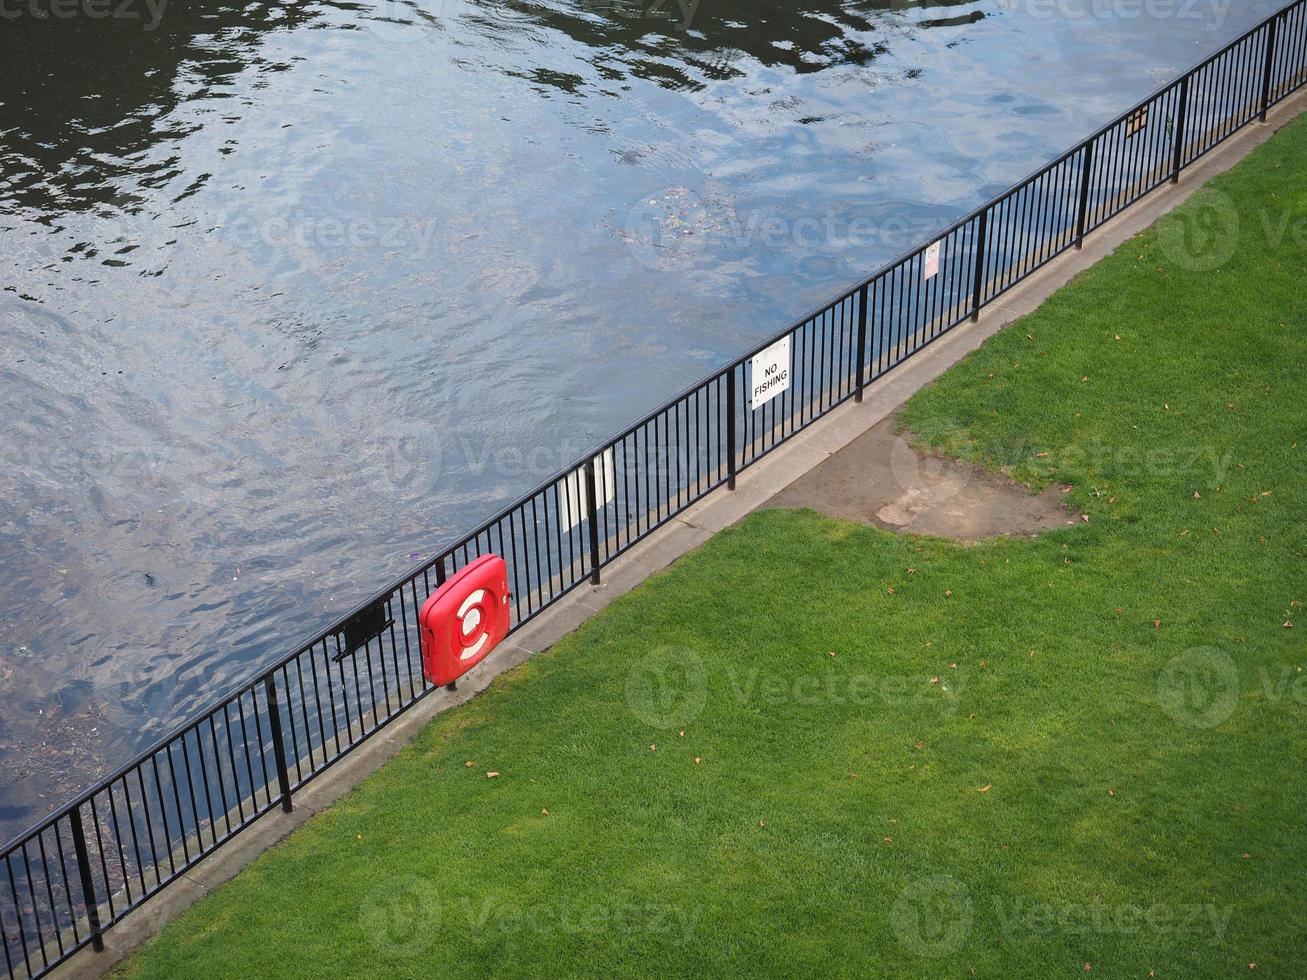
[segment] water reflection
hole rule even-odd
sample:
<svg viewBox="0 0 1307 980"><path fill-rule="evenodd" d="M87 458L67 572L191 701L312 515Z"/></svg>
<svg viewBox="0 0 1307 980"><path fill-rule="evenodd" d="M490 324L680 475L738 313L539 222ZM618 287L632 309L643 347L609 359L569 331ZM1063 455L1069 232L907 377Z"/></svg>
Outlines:
<svg viewBox="0 0 1307 980"><path fill-rule="evenodd" d="M159 156L157 149L203 129L205 121L175 117L181 103L213 101L212 112L222 119L228 110L220 100L231 97L235 76L250 69L263 74L288 70L291 60L268 57L264 43L271 32L307 28L320 18L315 4L276 5L145 0L114 0L95 7L70 8L67 17L50 14L48 5L7 5L8 11L26 11L0 20L0 64L6 66L0 124L0 208L25 212L33 220L54 226L66 212L106 208L130 211L140 206L149 187L168 183L178 174L180 162L175 156ZM193 173L173 202L198 192L213 175ZM102 18L86 13L101 6L110 14Z"/></svg>
<svg viewBox="0 0 1307 980"><path fill-rule="evenodd" d="M644 5L472 0L306 3L167 2L150 29L144 0L141 19L0 18L0 597L0 832L14 830L435 548L687 383L1022 174L1275 6L1274 0L1251 0L1221 22L1044 20L1001 1L763 3L649 0Z"/></svg>

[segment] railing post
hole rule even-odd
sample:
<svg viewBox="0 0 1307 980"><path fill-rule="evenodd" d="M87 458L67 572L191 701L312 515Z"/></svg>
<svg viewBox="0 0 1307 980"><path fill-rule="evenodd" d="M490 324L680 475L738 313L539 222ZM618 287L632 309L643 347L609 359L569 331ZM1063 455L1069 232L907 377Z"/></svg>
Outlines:
<svg viewBox="0 0 1307 980"><path fill-rule="evenodd" d="M585 474L587 481L587 503L589 527L589 539L591 563L591 579L592 585L598 586L600 582L599 534L597 517L598 509L597 483L594 460L590 459L585 465Z"/></svg>
<svg viewBox="0 0 1307 980"><path fill-rule="evenodd" d="M868 285L864 283L859 291L859 306L857 336L857 354L856 361L857 379L855 401L860 403L863 399L863 391L865 382L867 321Z"/></svg>
<svg viewBox="0 0 1307 980"><path fill-rule="evenodd" d="M277 771L282 810L287 813L292 812L291 790L278 700L275 682L275 675L269 674L265 680L265 690L268 707L275 762Z"/></svg>
<svg viewBox="0 0 1307 980"><path fill-rule="evenodd" d="M737 365L731 365L727 372L727 403L728 407L727 426L727 460L728 490L736 490L736 458L737 454L736 435L736 404L737 396L735 375Z"/></svg>
<svg viewBox="0 0 1307 980"><path fill-rule="evenodd" d="M976 255L973 288L973 310L971 318L973 322L978 321L982 302L984 275L984 258L988 235L988 219L989 211L987 209L980 214L976 236Z"/></svg>
<svg viewBox="0 0 1307 980"><path fill-rule="evenodd" d="M1191 75L1186 75L1181 82L1179 104L1174 128L1175 136L1175 143L1173 153L1173 165L1171 183L1178 184L1183 163L1184 144L1186 133L1186 123Z"/></svg>
<svg viewBox="0 0 1307 980"><path fill-rule="evenodd" d="M98 911L98 904L95 898L89 857L79 804L69 812L76 859L84 901L86 906L89 926L94 950L98 952L105 950Z"/></svg>
<svg viewBox="0 0 1307 980"><path fill-rule="evenodd" d="M1082 176L1079 200L1075 247L1082 250L1087 222L1093 160L1093 138L1085 144L1084 155L1082 165Z"/></svg>
<svg viewBox="0 0 1307 980"><path fill-rule="evenodd" d="M1274 64L1276 52L1279 15L1277 14L1269 20L1262 93L1261 111L1259 119L1261 123L1266 123L1271 100L1271 92Z"/></svg>

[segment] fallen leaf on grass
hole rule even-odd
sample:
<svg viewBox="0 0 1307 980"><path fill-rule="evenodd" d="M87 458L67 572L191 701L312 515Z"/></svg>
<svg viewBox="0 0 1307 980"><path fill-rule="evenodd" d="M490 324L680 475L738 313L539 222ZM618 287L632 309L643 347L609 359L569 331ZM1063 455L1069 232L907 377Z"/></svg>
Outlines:
<svg viewBox="0 0 1307 980"><path fill-rule="evenodd" d="M542 808L541 813L542 816L549 816L550 814L551 813L547 810L549 809Z"/></svg>
<svg viewBox="0 0 1307 980"><path fill-rule="evenodd" d="M464 767L471 768L475 765L473 760L467 760Z"/></svg>
<svg viewBox="0 0 1307 980"><path fill-rule="evenodd" d="M992 784L988 784L984 786L977 789L978 792L982 793L986 793L992 788Z"/></svg>

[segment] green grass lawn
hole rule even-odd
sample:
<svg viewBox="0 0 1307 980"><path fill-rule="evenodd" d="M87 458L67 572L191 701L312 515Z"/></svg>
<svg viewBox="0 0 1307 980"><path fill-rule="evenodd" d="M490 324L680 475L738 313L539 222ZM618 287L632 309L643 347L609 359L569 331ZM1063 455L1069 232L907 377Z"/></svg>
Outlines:
<svg viewBox="0 0 1307 980"><path fill-rule="evenodd" d="M913 399L906 416L925 440L1042 486L1060 480L1091 520L1041 537L965 546L845 524L804 512L760 512L716 538L467 705L440 717L396 760L190 911L124 968L132 976L513 975L1084 976L1191 976L1307 976L1307 623L1306 512L1307 124L1300 120L1166 222L1128 244ZM1187 251L1215 227L1213 249Z"/></svg>

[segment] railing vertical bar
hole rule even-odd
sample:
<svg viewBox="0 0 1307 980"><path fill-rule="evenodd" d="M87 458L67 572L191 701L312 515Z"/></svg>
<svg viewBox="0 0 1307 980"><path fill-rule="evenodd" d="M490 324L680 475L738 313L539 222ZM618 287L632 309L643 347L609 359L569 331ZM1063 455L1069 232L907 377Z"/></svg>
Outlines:
<svg viewBox="0 0 1307 980"><path fill-rule="evenodd" d="M162 887L162 874L160 869L152 817L150 813L149 799L144 780L144 765L136 767L136 772L141 795L141 805L146 826L150 865L153 872L155 888ZM134 833L138 833L135 829L135 823L133 823Z"/></svg>
<svg viewBox="0 0 1307 980"><path fill-rule="evenodd" d="M36 835L46 893L54 926L55 935L61 958L65 953L65 947L62 935L63 931L59 926L59 919L52 884L48 857L44 841L44 830Z"/></svg>
<svg viewBox="0 0 1307 980"><path fill-rule="evenodd" d="M727 370L727 417L727 464L728 490L736 490L737 455L736 436L736 405L737 401L736 380L736 365L732 364Z"/></svg>
<svg viewBox="0 0 1307 980"><path fill-rule="evenodd" d="M280 711L274 673L270 672L265 679L265 690L274 756L277 771L278 785L282 810L287 813L292 812L291 788L284 743Z"/></svg>
<svg viewBox="0 0 1307 980"><path fill-rule="evenodd" d="M12 851L5 855L6 872L9 882L11 895L15 910L17 933L23 953L23 958L30 971L32 960L23 923L22 908L18 895L16 880L12 859ZM73 919L75 929L76 918L74 914Z"/></svg>
<svg viewBox="0 0 1307 980"><path fill-rule="evenodd" d="M180 742L187 787L190 798L194 823L197 848L200 854L203 854L205 849L203 843L201 829L202 821L198 809L198 801L195 790L194 776L186 741L186 736L191 730L187 729L181 733Z"/></svg>
<svg viewBox="0 0 1307 980"><path fill-rule="evenodd" d="M855 399L858 403L863 401L866 369L866 354L868 302L868 286L865 282L861 287L858 294L857 347L856 356L856 392Z"/></svg>
<svg viewBox="0 0 1307 980"><path fill-rule="evenodd" d="M400 634L404 636L404 661L409 670L409 700L417 699L417 688L414 684L413 650L409 643L408 632L408 602L404 602L404 588L402 584L400 588L400 622L404 624L400 628ZM322 734L323 713L322 704L318 704L318 673L314 668L314 663L311 656L308 660L308 669L314 679L314 702L318 708L318 722L319 736L323 741L323 760L327 759L327 737ZM527 595L527 615L531 615L531 581L528 577L523 590ZM521 537L527 537L527 515L521 511Z"/></svg>
<svg viewBox="0 0 1307 980"><path fill-rule="evenodd" d="M1259 121L1263 124L1267 121L1271 100L1272 81L1276 55L1278 24L1280 16L1277 12L1269 21L1265 59L1265 66L1262 87L1261 109L1259 117Z"/></svg>
<svg viewBox="0 0 1307 980"><path fill-rule="evenodd" d="M110 886L110 880L104 846L94 794L88 800L91 810L91 815L96 841L98 855L102 873L110 921L116 917L116 912L113 901L113 890Z"/></svg>
<svg viewBox="0 0 1307 980"><path fill-rule="evenodd" d="M32 915L43 964L47 967L50 965L38 902L36 896L35 886L30 857L26 843L21 846L20 850L23 860L28 893L31 900ZM57 930L57 918L54 923Z"/></svg>
<svg viewBox="0 0 1307 980"><path fill-rule="evenodd" d="M251 790L252 813L257 815L259 808L257 797L260 782L264 790L265 802L270 804L266 764L263 755L262 733L258 725L258 711L254 693L256 686L251 684L247 691L242 691L237 701L243 749ZM259 741L258 753L257 753L265 777L260 781L253 768L252 761L255 756L251 752L250 739L246 714L244 710L244 698L247 692L251 698L257 737Z"/></svg>
<svg viewBox="0 0 1307 980"><path fill-rule="evenodd" d="M1183 162L1190 89L1190 75L1186 75L1182 80L1180 87L1179 104L1176 115L1174 152L1172 167L1172 184L1179 183Z"/></svg>
<svg viewBox="0 0 1307 980"><path fill-rule="evenodd" d="M591 571L591 585L600 586L600 569L599 532L597 516L598 510L598 487L594 459L588 459L585 465L585 474L587 481L587 501ZM679 452L678 454L678 495L679 493Z"/></svg>
<svg viewBox="0 0 1307 980"><path fill-rule="evenodd" d="M307 695L302 667L302 654L298 654L293 661L297 675L300 715L305 735L305 753L309 772L314 773L313 748L310 719L308 712ZM303 770L295 721L295 713L291 703L289 669L289 662L282 669L287 688L287 713L291 723L291 743L294 748L294 761L297 781L303 782ZM404 621L403 626L407 645L407 625ZM401 616L403 615L402 606L403 591L401 587Z"/></svg>
<svg viewBox="0 0 1307 980"><path fill-rule="evenodd" d="M982 304L983 279L985 268L985 253L987 245L989 210L980 212L975 238L975 262L972 301L972 322L978 321Z"/></svg>
<svg viewBox="0 0 1307 980"><path fill-rule="evenodd" d="M12 980L18 976L16 971L10 948L10 942L7 928L7 924L2 916L0 916L0 944L3 948L8 976Z"/></svg>
<svg viewBox="0 0 1307 980"><path fill-rule="evenodd" d="M74 807L69 814L76 859L92 942L94 950L99 952L104 950L104 945L98 911L98 904L94 893L89 858L82 821L80 807Z"/></svg>
<svg viewBox="0 0 1307 980"><path fill-rule="evenodd" d="M201 780L205 797L207 816L212 847L216 847L218 843L217 834L217 818L214 812L211 784L204 748L201 725L198 721L192 729L195 739L197 756L199 761ZM111 794L111 804L115 803ZM197 840L199 835L197 827Z"/></svg>
<svg viewBox="0 0 1307 980"><path fill-rule="evenodd" d="M263 732L261 715L257 701L257 681L250 689L251 708L257 741L257 756L260 762L262 777L261 783L264 788L266 801L269 806L273 803L268 789L271 779L268 769L267 753L269 747ZM274 671L268 670L269 675Z"/></svg>
<svg viewBox="0 0 1307 980"><path fill-rule="evenodd" d="M180 793L177 783L177 776L172 754L173 743L169 742L165 748L165 753L167 757L167 765L176 808L177 819L184 857L183 868L190 862L190 857Z"/></svg>
<svg viewBox="0 0 1307 980"><path fill-rule="evenodd" d="M170 830L168 821L166 800L163 793L163 788L158 766L158 755L151 756L152 771L154 775L154 785L160 808L160 818L163 824L163 837L165 849L171 875L175 876L177 872ZM162 879L159 870L160 863L156 850L155 857L156 876Z"/></svg>
<svg viewBox="0 0 1307 980"><path fill-rule="evenodd" d="M58 820L50 826L54 833L55 842L59 860L59 868L64 900L67 907L74 938L74 944L80 943L80 931L77 925L77 917L73 901L73 891L70 885L71 879L68 870L68 861Z"/></svg>

